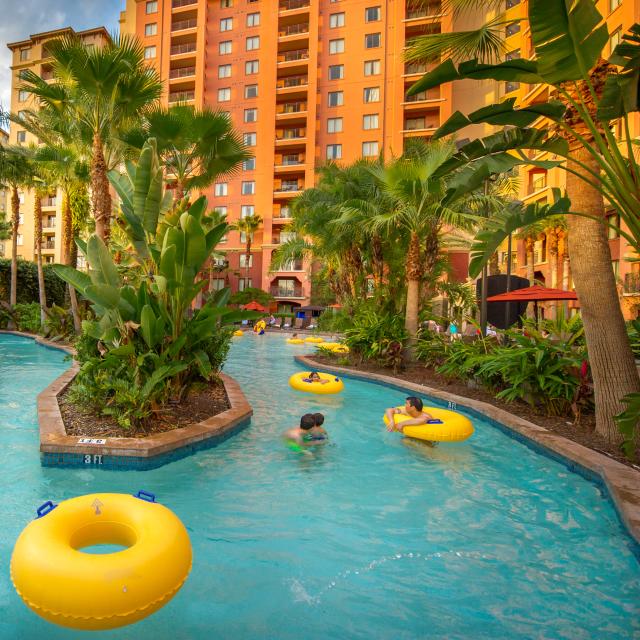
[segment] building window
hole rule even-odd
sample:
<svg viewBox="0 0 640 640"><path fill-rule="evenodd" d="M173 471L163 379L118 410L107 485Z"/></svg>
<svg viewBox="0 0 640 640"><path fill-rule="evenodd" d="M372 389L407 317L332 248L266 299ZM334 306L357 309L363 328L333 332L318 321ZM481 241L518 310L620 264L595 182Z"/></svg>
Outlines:
<svg viewBox="0 0 640 640"><path fill-rule="evenodd" d="M517 33L521 30L521 27L520 22L512 22L506 26L505 32L507 37L511 36Z"/></svg>
<svg viewBox="0 0 640 640"><path fill-rule="evenodd" d="M258 87L257 83L252 85L246 85L245 87L244 94L245 98L256 98L258 95Z"/></svg>
<svg viewBox="0 0 640 640"><path fill-rule="evenodd" d="M241 208L241 218L244 219L244 218L254 216L255 212L255 208L254 205L243 205Z"/></svg>
<svg viewBox="0 0 640 640"><path fill-rule="evenodd" d="M611 35L609 41L609 50L611 54L616 47L621 41L621 27L618 27Z"/></svg>
<svg viewBox="0 0 640 640"><path fill-rule="evenodd" d="M255 13L251 13L247 14L246 22L246 26L249 27L255 27L260 25L260 14L261 13L257 12Z"/></svg>
<svg viewBox="0 0 640 640"><path fill-rule="evenodd" d="M519 3L520 5L521 0L506 0L505 5L506 9L508 9L518 5Z"/></svg>
<svg viewBox="0 0 640 640"><path fill-rule="evenodd" d="M508 60L520 59L521 57L521 50L519 49L515 49L505 54L505 60L510 61Z"/></svg>
<svg viewBox="0 0 640 640"><path fill-rule="evenodd" d="M253 60L245 62L245 73L246 75L250 75L257 74L259 71L259 61L257 60Z"/></svg>
<svg viewBox="0 0 640 640"><path fill-rule="evenodd" d="M21 102L25 102L28 98L29 93L25 90L19 90L18 96L18 100Z"/></svg>
<svg viewBox="0 0 640 640"><path fill-rule="evenodd" d="M227 196L228 194L228 183L224 182L225 183L216 183L214 186L214 194L219 197L222 196Z"/></svg>
<svg viewBox="0 0 640 640"><path fill-rule="evenodd" d="M232 41L223 41L219 43L219 54L222 55L227 55L232 53Z"/></svg>
<svg viewBox="0 0 640 640"><path fill-rule="evenodd" d="M222 217L226 217L227 215L227 206L216 206L215 208L214 206L214 211Z"/></svg>
<svg viewBox="0 0 640 640"><path fill-rule="evenodd" d="M20 213L19 212L18 219L18 223L19 225L23 225L24 223L24 214ZM24 204L24 201L22 201L21 204Z"/></svg>
<svg viewBox="0 0 640 640"><path fill-rule="evenodd" d="M363 115L363 130L373 130L379 128L379 116L380 115L376 114Z"/></svg>
<svg viewBox="0 0 640 640"><path fill-rule="evenodd" d="M22 246L23 244L23 235L21 234L16 234L16 241L18 246Z"/></svg>
<svg viewBox="0 0 640 640"><path fill-rule="evenodd" d="M609 6L610 12L612 12L616 9L622 4L622 0L609 0Z"/></svg>
<svg viewBox="0 0 640 640"><path fill-rule="evenodd" d="M607 229L608 239L612 240L620 237L620 229L621 219L619 214L614 213L606 216L606 220L608 225Z"/></svg>
<svg viewBox="0 0 640 640"><path fill-rule="evenodd" d="M370 87L364 89L363 99L365 103L370 103L379 102L380 98L380 87Z"/></svg>
<svg viewBox="0 0 640 640"><path fill-rule="evenodd" d="M224 65L219 65L218 70L218 78L224 78L231 77L231 72L232 68L231 64L226 64Z"/></svg>
<svg viewBox="0 0 640 640"><path fill-rule="evenodd" d="M220 7L223 8L229 8L233 7L233 0L220 0Z"/></svg>
<svg viewBox="0 0 640 640"><path fill-rule="evenodd" d="M255 157L251 157L243 161L242 168L243 171L250 171L255 170L256 162Z"/></svg>
<svg viewBox="0 0 640 640"><path fill-rule="evenodd" d="M220 32L224 32L229 31L233 29L233 19L231 18L224 18L220 20Z"/></svg>
<svg viewBox="0 0 640 640"><path fill-rule="evenodd" d="M242 195L254 195L255 193L255 181L244 181L242 182L241 191Z"/></svg>
<svg viewBox="0 0 640 640"><path fill-rule="evenodd" d="M22 130L17 132L17 141L18 143L22 143L26 142L26 131Z"/></svg>
<svg viewBox="0 0 640 640"><path fill-rule="evenodd" d="M336 160L342 158L342 144L330 144L332 145L327 145L326 150L326 158L329 160Z"/></svg>
<svg viewBox="0 0 640 640"><path fill-rule="evenodd" d="M220 88L222 89L218 89L218 102L223 102L230 101L231 99L231 89L229 88Z"/></svg>
<svg viewBox="0 0 640 640"><path fill-rule="evenodd" d="M260 44L260 40L259 36L255 36L251 37L246 38L246 50L249 51L255 50L259 49Z"/></svg>
<svg viewBox="0 0 640 640"><path fill-rule="evenodd" d="M250 278L240 278L238 281L238 291L242 291L246 288L252 288L252 279Z"/></svg>
<svg viewBox="0 0 640 640"><path fill-rule="evenodd" d="M345 23L345 13L334 13L330 15L330 20L329 24L330 28L335 28L344 27Z"/></svg>
<svg viewBox="0 0 640 640"><path fill-rule="evenodd" d="M334 92L328 92L328 106L333 107L340 106L344 104L343 91L336 91Z"/></svg>
<svg viewBox="0 0 640 640"><path fill-rule="evenodd" d="M365 34L365 47L367 49L380 47L381 39L381 33L375 33L373 34Z"/></svg>
<svg viewBox="0 0 640 640"><path fill-rule="evenodd" d="M511 82L505 82L505 93L509 93L518 90L520 86L520 82L515 82L509 81Z"/></svg>
<svg viewBox="0 0 640 640"><path fill-rule="evenodd" d="M344 53L345 47L345 39L335 39L329 41L329 54L335 54Z"/></svg>
<svg viewBox="0 0 640 640"><path fill-rule="evenodd" d="M215 278L211 280L210 281L210 285L209 289L212 291L219 291L225 288L225 279L223 278Z"/></svg>
<svg viewBox="0 0 640 640"><path fill-rule="evenodd" d="M366 76L379 75L381 72L381 64L380 60L371 60L369 61L365 61L364 66L364 75Z"/></svg>
<svg viewBox="0 0 640 640"><path fill-rule="evenodd" d="M253 265L253 255L250 254L249 257L248 264L247 261L247 257L246 253L242 253L241 255L240 253L240 260L239 264L240 268L251 268Z"/></svg>
<svg viewBox="0 0 640 640"><path fill-rule="evenodd" d="M147 1L146 4L146 14L150 14L157 13L158 7L158 5L157 0L153 0L151 1Z"/></svg>
<svg viewBox="0 0 640 640"><path fill-rule="evenodd" d="M156 57L156 46L146 46L144 50L144 58L147 59L151 59Z"/></svg>
<svg viewBox="0 0 640 640"><path fill-rule="evenodd" d="M344 65L330 65L329 68L329 79L333 80L344 79Z"/></svg>
<svg viewBox="0 0 640 640"><path fill-rule="evenodd" d="M343 131L343 118L329 118L327 121L327 133L338 133Z"/></svg>
<svg viewBox="0 0 640 640"><path fill-rule="evenodd" d="M24 49L20 49L20 61L25 61L29 60L30 56L30 53L31 49L29 48L22 48Z"/></svg>
<svg viewBox="0 0 640 640"><path fill-rule="evenodd" d="M149 23L145 25L145 36L153 36L157 35L157 23Z"/></svg>
<svg viewBox="0 0 640 640"><path fill-rule="evenodd" d="M365 22L373 22L381 20L381 9L378 5L378 7L371 7L365 9Z"/></svg>
<svg viewBox="0 0 640 640"><path fill-rule="evenodd" d="M379 143L376 141L372 141L370 142L364 142L362 145L362 157L374 157L379 155Z"/></svg>
<svg viewBox="0 0 640 640"><path fill-rule="evenodd" d="M254 131L249 133L244 133L243 136L243 140L245 145L248 146L256 146L257 142L257 135Z"/></svg>
<svg viewBox="0 0 640 640"><path fill-rule="evenodd" d="M245 109L244 112L244 122L247 123L256 122L257 120L257 113L258 113L256 108L253 108L249 109Z"/></svg>

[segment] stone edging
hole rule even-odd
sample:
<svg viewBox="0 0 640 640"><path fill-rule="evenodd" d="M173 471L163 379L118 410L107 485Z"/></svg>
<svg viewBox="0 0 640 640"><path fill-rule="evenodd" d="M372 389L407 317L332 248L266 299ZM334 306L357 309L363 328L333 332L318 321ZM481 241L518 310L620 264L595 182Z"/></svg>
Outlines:
<svg viewBox="0 0 640 640"><path fill-rule="evenodd" d="M200 448L206 448L206 442L215 445L247 425L253 411L237 382L226 374L220 374L231 408L198 423L143 438L105 437L106 443L79 443L80 437L67 435L58 403L58 395L64 391L78 372L79 366L74 362L70 368L62 374L37 396L38 419L40 428L40 450L43 455L59 459L57 466L69 466L64 463L65 454L69 454L75 461L82 460L87 464L103 464L103 457L146 459L150 461L159 456L183 450L185 455ZM26 333L4 332L34 339L40 344L73 353L72 347L51 342ZM146 465L134 465L141 469L163 464ZM184 456L176 455L170 458L175 459ZM83 460L88 456L91 460Z"/></svg>
<svg viewBox="0 0 640 640"><path fill-rule="evenodd" d="M295 356L296 361L313 369L324 370L350 377L380 383L400 389L407 389L467 408L471 409L481 414L510 434L527 443L536 445L545 453L574 467L585 469L602 481L610 495L622 521L635 541L640 545L640 472L604 455L488 403L472 399L376 373L364 372L318 362L307 356Z"/></svg>

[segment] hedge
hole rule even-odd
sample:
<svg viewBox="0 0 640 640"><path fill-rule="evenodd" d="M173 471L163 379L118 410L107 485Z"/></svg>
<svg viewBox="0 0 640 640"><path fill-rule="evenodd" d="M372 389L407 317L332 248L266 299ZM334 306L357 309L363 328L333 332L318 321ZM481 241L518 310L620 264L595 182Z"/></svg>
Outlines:
<svg viewBox="0 0 640 640"><path fill-rule="evenodd" d="M18 266L17 303L26 304L39 301L37 266L34 262L18 259ZM66 285L54 272L51 265L43 265L45 284L48 306L55 304L59 306L64 306ZM0 299L9 303L10 293L11 259L0 259Z"/></svg>

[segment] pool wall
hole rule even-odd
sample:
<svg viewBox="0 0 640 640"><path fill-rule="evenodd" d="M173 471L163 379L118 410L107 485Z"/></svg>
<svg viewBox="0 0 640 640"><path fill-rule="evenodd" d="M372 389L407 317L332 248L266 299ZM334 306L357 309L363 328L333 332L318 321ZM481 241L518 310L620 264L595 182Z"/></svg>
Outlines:
<svg viewBox="0 0 640 640"><path fill-rule="evenodd" d="M294 356L297 362L312 369L329 371L350 378L372 382L402 391L409 391L432 397L438 404L451 409L459 408L471 414L486 420L506 434L538 452L562 463L570 470L601 486L607 493L615 506L620 519L635 542L635 551L640 559L640 471L626 465L497 407L487 403L380 374L360 371L314 361L311 356Z"/></svg>

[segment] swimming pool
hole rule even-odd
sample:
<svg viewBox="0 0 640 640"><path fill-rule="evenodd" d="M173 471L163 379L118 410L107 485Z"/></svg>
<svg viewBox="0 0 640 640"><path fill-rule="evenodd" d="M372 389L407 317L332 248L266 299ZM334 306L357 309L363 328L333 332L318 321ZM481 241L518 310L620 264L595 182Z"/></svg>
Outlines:
<svg viewBox="0 0 640 640"><path fill-rule="evenodd" d="M7 572L13 541L41 503L98 491L132 492L142 488L152 491L181 517L190 532L194 549L194 569L184 588L161 612L133 626L90 636L142 640L221 638L246 639L409 638L553 638L640 638L640 566L613 507L599 487L475 418L476 435L465 443L428 449L387 433L381 423L382 408L401 402L404 394L385 387L348 379L343 395L319 397L290 391L286 379L298 368L291 357L310 348L285 344L283 337L246 335L235 342L225 370L240 382L255 411L251 427L220 446L151 471L137 472L44 468L39 463L35 395L65 369L64 355L19 337L0 335L0 474L2 490L0 508L0 638L83 638L89 635L49 625L30 612L14 592ZM312 457L293 453L283 446L278 436L304 412L322 410L333 441Z"/></svg>

